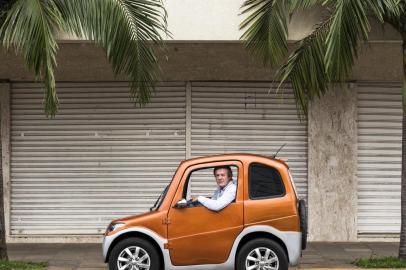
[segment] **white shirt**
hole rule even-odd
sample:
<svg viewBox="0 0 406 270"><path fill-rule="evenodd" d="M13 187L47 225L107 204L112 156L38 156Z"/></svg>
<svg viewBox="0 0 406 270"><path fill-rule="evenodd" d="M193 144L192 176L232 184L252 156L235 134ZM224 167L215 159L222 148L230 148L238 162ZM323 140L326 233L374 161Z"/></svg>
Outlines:
<svg viewBox="0 0 406 270"><path fill-rule="evenodd" d="M235 199L236 193L236 185L232 182L234 181L229 181L229 182L226 187L222 189L218 187L215 191L211 199L201 196L200 196L196 199L203 205L210 210L215 211L219 211L226 207L229 204Z"/></svg>

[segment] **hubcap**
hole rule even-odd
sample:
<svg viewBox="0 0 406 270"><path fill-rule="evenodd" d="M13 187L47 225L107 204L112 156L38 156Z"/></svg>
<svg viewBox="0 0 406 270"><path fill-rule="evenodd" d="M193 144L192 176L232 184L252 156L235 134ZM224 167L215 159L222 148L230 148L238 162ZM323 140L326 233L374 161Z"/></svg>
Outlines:
<svg viewBox="0 0 406 270"><path fill-rule="evenodd" d="M130 246L121 251L121 252L118 257L117 261L117 265L119 270L149 270L151 262L149 254L142 248L137 246Z"/></svg>
<svg viewBox="0 0 406 270"><path fill-rule="evenodd" d="M279 262L278 258L275 253L271 249L264 247L258 247L251 251L246 258L245 263L245 269L248 270L278 270L279 268Z"/></svg>

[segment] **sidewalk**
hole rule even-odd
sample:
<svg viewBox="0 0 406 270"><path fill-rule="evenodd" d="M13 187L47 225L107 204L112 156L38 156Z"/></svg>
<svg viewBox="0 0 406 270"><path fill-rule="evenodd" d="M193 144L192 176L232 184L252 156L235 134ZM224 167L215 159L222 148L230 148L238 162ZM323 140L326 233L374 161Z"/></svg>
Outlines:
<svg viewBox="0 0 406 270"><path fill-rule="evenodd" d="M108 270L107 265L103 263L101 251L101 244L9 244L8 249L10 260L39 261L49 261L49 270L74 270L78 269L85 270ZM370 242L356 243L333 243L311 242L303 253L299 269L308 268L339 268L343 269L350 268L356 268L350 263L355 259L361 257L368 257L372 255L396 256L398 252L398 243L374 243Z"/></svg>
<svg viewBox="0 0 406 270"><path fill-rule="evenodd" d="M313 242L308 245L308 248L304 251L299 268L357 268L350 263L358 258L363 258L372 256L397 256L398 254L399 243L372 242L354 243L335 243Z"/></svg>

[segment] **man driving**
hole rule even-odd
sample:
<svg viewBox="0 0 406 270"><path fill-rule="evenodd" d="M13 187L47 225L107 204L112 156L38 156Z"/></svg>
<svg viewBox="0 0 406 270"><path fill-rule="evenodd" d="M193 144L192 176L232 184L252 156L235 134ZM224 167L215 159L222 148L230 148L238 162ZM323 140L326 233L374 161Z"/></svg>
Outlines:
<svg viewBox="0 0 406 270"><path fill-rule="evenodd" d="M233 182L232 177L232 171L230 166L218 166L220 167L215 167L213 171L217 185L218 186L213 195L210 199L203 196L196 197L198 198L193 201L197 201L210 210L215 211L219 211L223 209L235 199L236 193L236 186Z"/></svg>

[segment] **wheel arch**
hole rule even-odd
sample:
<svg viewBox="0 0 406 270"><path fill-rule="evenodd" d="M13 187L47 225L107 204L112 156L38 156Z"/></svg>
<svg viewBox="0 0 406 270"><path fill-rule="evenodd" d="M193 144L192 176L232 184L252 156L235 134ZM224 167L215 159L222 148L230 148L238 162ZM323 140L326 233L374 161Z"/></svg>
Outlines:
<svg viewBox="0 0 406 270"><path fill-rule="evenodd" d="M120 235L116 238L114 239L109 248L107 254L105 261L106 262L108 262L110 254L112 250L116 245L118 243L124 239L131 238L141 238L151 243L157 251L160 258L160 260L163 267L164 263L164 259L163 255L162 250L156 240L154 239L150 236L142 232L136 231L130 231Z"/></svg>
<svg viewBox="0 0 406 270"><path fill-rule="evenodd" d="M287 257L289 263L289 253L287 248L284 242L278 237L271 233L262 231L255 231L244 235L238 244L234 260L234 266L236 270L237 264L236 266L238 255L241 249L245 244L254 239L261 238L267 238L273 240L280 245L283 249Z"/></svg>

